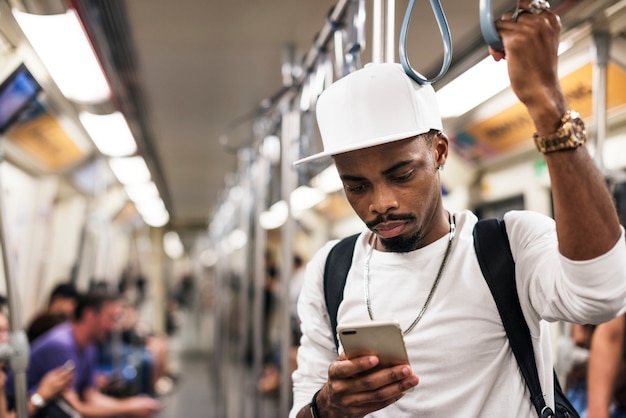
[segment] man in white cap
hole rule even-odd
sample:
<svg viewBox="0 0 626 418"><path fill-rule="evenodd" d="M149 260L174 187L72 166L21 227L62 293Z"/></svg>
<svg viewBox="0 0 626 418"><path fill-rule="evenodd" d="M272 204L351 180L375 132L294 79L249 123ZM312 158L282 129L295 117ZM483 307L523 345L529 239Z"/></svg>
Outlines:
<svg viewBox="0 0 626 418"><path fill-rule="evenodd" d="M380 417L537 417L505 332L496 305L479 267L471 235L478 218L469 211L450 213L443 207L439 171L445 166L449 150L432 87L416 85L397 64L372 64L339 80L320 96L316 111L325 151L297 163L332 155L351 206L368 227L357 239L338 314L338 323L365 322L375 319L396 319L402 327L410 364L377 369L377 355L348 359L335 345L324 298L323 275L326 258L335 241L324 246L309 263L298 309L303 331L294 380L294 404L290 418ZM547 162L551 178L555 218L520 210L505 214L504 219L516 268L517 293L532 337L538 372L547 405L554 409L554 388L548 320L598 324L623 312L626 296L626 250L623 231L604 180L584 145L585 137L582 121L568 107L558 82L557 67L560 21L541 0L521 0L518 12L495 22L507 54L490 51L495 59L507 58L511 88L526 106L536 128L535 143Z"/></svg>

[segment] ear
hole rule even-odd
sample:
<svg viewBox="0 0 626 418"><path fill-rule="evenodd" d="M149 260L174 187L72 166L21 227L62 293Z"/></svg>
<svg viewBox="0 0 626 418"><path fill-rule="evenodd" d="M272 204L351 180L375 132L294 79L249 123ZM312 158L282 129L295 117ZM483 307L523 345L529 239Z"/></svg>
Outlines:
<svg viewBox="0 0 626 418"><path fill-rule="evenodd" d="M432 143L433 150L435 162L437 166L444 166L447 160L449 140L447 136L442 132L434 136Z"/></svg>

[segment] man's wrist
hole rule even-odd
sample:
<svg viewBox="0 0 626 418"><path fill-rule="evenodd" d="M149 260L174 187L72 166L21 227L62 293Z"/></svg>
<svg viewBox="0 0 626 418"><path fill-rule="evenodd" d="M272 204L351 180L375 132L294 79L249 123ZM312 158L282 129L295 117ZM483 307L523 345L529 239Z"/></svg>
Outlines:
<svg viewBox="0 0 626 418"><path fill-rule="evenodd" d="M40 409L46 406L46 402L41 395L37 392L36 392L31 395L30 399L30 403L34 405L36 408Z"/></svg>
<svg viewBox="0 0 626 418"><path fill-rule="evenodd" d="M321 389L319 389L313 396L310 404L310 408L311 414L313 418L321 418L317 403L317 399Z"/></svg>

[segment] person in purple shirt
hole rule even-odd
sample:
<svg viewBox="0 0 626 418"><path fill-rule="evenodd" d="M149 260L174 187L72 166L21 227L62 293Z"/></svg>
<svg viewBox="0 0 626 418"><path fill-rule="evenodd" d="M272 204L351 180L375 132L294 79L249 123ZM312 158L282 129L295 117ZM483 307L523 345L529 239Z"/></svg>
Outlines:
<svg viewBox="0 0 626 418"><path fill-rule="evenodd" d="M79 413L85 417L114 417L123 416L147 418L153 416L160 408L160 401L147 396L136 396L123 399L114 398L101 393L94 384L94 376L96 368L96 341L102 341L114 329L120 317L121 307L118 297L98 292L79 296L73 320L56 326L33 342L27 374L29 388L35 386L47 372L60 366L75 367L74 381L71 389L63 394L66 401Z"/></svg>

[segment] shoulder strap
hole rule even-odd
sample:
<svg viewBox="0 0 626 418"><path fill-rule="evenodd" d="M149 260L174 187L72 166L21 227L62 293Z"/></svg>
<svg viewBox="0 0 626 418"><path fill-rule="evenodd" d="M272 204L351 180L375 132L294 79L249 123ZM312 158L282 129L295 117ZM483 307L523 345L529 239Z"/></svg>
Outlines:
<svg viewBox="0 0 626 418"><path fill-rule="evenodd" d="M540 418L554 416L553 411L547 406L540 385L532 343L529 329L523 315L516 288L515 273L515 264L512 256L504 222L502 220L493 218L478 221L474 230L474 245L480 267L492 293L502 320L512 350L531 394L531 400Z"/></svg>
<svg viewBox="0 0 626 418"><path fill-rule="evenodd" d="M327 310L330 318L330 324L336 347L339 347L336 331L338 308L342 301L343 297L343 291L352 262L354 248L359 234L355 234L340 241L331 249L327 257L324 270L324 293Z"/></svg>

